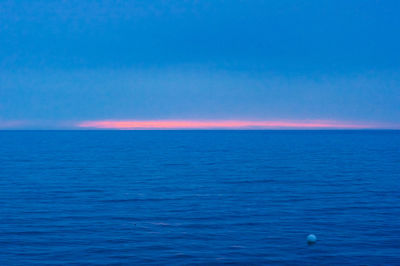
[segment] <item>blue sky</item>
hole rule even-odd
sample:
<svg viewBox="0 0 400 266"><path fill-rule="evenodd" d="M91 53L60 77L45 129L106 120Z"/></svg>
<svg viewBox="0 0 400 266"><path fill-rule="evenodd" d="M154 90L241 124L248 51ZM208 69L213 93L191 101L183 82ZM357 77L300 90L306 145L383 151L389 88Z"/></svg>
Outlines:
<svg viewBox="0 0 400 266"><path fill-rule="evenodd" d="M37 128L62 128L86 120L232 119L251 120L324 120L377 123L396 125L400 124L400 36L400 1L339 1L256 1L103 1L0 1L0 127Z"/></svg>

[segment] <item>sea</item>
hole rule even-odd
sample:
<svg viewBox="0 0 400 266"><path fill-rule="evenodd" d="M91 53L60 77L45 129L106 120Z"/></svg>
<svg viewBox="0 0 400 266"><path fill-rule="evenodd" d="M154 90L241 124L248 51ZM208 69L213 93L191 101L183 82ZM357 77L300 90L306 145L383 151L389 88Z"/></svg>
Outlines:
<svg viewBox="0 0 400 266"><path fill-rule="evenodd" d="M223 264L244 265L400 265L400 130L291 130L217 131L213 130L183 131L78 131L0 131L0 265L219 265ZM309 233L317 236L317 243L309 245L306 240Z"/></svg>

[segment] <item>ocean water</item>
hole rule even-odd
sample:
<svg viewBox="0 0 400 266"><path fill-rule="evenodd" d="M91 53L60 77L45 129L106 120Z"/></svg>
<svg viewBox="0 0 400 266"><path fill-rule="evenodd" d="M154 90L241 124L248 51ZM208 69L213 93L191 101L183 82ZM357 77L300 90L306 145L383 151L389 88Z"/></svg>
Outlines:
<svg viewBox="0 0 400 266"><path fill-rule="evenodd" d="M228 263L252 265L400 265L400 131L1 131L0 136L0 265L61 264L157 264L221 264ZM308 246L305 239L310 232L317 236L318 243Z"/></svg>

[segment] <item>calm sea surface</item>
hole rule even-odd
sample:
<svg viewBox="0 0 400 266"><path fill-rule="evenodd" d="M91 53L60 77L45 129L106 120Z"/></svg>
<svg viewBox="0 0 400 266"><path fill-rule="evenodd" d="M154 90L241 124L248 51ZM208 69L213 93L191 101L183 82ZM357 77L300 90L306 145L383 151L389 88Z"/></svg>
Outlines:
<svg viewBox="0 0 400 266"><path fill-rule="evenodd" d="M400 131L1 131L0 136L0 265L49 264L212 264L235 263L239 264L336 265L350 264L387 265L400 265ZM305 239L310 232L319 237L316 245L308 246Z"/></svg>

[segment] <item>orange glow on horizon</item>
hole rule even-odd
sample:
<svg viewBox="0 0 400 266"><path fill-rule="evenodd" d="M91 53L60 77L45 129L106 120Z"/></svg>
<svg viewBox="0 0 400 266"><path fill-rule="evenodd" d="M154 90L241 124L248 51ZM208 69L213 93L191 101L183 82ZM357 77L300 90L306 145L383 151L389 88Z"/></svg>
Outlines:
<svg viewBox="0 0 400 266"><path fill-rule="evenodd" d="M100 120L98 121L86 121L78 123L77 127L83 128L104 129L155 129L330 129L368 129L379 128L379 125L367 124L349 123L334 121L321 121L317 120L309 121L258 121L236 120Z"/></svg>

